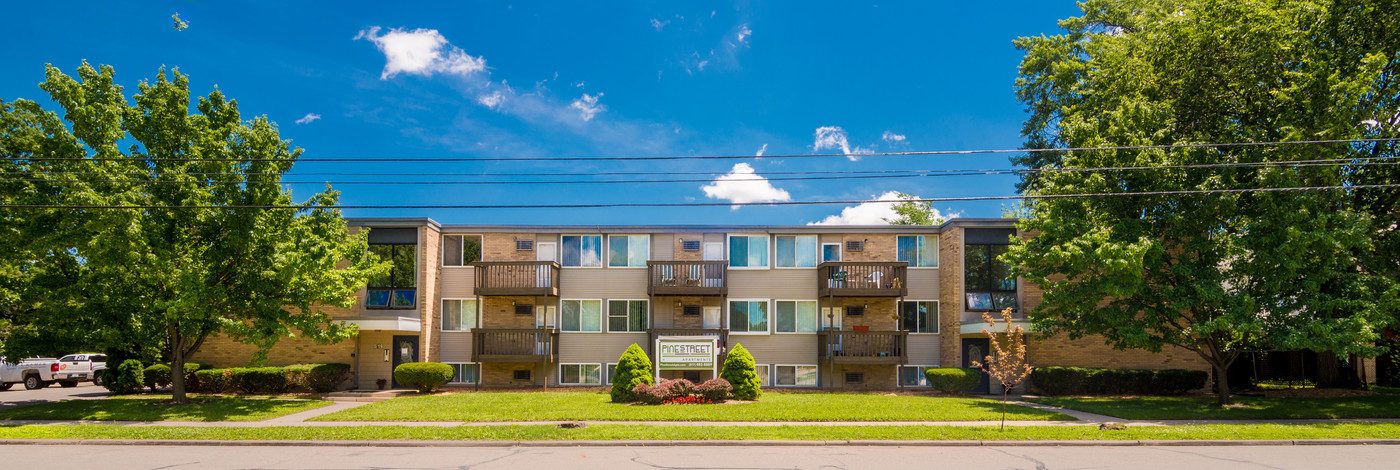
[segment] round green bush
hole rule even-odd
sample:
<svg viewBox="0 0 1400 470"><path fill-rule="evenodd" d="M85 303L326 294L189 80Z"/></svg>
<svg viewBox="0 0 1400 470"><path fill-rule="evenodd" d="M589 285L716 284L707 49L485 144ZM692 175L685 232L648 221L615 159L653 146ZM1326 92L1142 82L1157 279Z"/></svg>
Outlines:
<svg viewBox="0 0 1400 470"><path fill-rule="evenodd" d="M135 359L126 359L117 367L114 375L105 375L104 378L103 386L115 394L129 394L138 392L144 385L144 367L140 361Z"/></svg>
<svg viewBox="0 0 1400 470"><path fill-rule="evenodd" d="M455 376L455 371L452 366L446 364L430 362L414 362L412 363L404 363L395 368L393 374L394 378L399 384L417 389L421 393L427 393L449 382Z"/></svg>
<svg viewBox="0 0 1400 470"><path fill-rule="evenodd" d="M229 369L232 381L232 386L241 392L249 394L264 393L283 393L289 390L290 386L282 367L251 367L247 368L237 368Z"/></svg>
<svg viewBox="0 0 1400 470"><path fill-rule="evenodd" d="M290 365L283 368L288 382L295 387L319 393L328 393L333 391L350 376L352 367L348 364L336 363L329 364L306 364Z"/></svg>
<svg viewBox="0 0 1400 470"><path fill-rule="evenodd" d="M612 381L611 399L615 402L623 403L637 401L638 397L633 391L638 384L652 385L654 381L651 361L644 351L636 344L632 344L619 358Z"/></svg>
<svg viewBox="0 0 1400 470"><path fill-rule="evenodd" d="M733 398L740 400L756 400L761 396L762 392L760 388L761 383L756 371L755 361L750 353L740 344L736 344L727 355L722 368L721 377L731 384Z"/></svg>
<svg viewBox="0 0 1400 470"><path fill-rule="evenodd" d="M162 364L155 364L146 368L143 372L143 379L144 385L154 392L156 390L170 385L171 381L171 370L169 366Z"/></svg>
<svg viewBox="0 0 1400 470"><path fill-rule="evenodd" d="M954 368L929 368L925 370L926 378L932 388L948 394L964 394L969 393L979 385L983 372L976 369Z"/></svg>
<svg viewBox="0 0 1400 470"><path fill-rule="evenodd" d="M201 369L194 372L193 376L196 378L195 385L191 390L207 393L223 393L232 389L233 385L233 378L232 369Z"/></svg>

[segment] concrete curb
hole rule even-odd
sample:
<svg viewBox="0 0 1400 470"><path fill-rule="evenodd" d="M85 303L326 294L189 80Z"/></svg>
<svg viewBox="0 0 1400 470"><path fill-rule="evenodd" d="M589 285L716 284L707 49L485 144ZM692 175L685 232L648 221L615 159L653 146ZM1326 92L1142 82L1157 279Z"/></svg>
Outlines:
<svg viewBox="0 0 1400 470"><path fill-rule="evenodd" d="M1106 441L1071 440L1009 441L928 441L850 440L812 441L760 440L630 440L608 441L588 440L566 441L441 441L425 440L333 441L269 440L263 441L241 440L142 440L120 439L105 440L53 439L0 439L0 445L130 445L153 446L231 446L248 447L271 446L344 447L702 447L707 446L804 447L850 446L855 447L888 446L893 447L1079 447L1170 446L1277 446L1400 445L1400 439L1372 439L1264 440L1140 440Z"/></svg>

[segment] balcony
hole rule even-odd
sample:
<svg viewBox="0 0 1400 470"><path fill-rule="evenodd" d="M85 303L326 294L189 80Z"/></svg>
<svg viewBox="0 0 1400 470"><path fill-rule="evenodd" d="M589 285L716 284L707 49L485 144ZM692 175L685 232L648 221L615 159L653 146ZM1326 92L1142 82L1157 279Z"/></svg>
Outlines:
<svg viewBox="0 0 1400 470"><path fill-rule="evenodd" d="M658 336L718 336L718 345L723 350L727 350L727 341L729 330L717 328L654 328L648 330L650 339L647 349L650 350L655 343Z"/></svg>
<svg viewBox="0 0 1400 470"><path fill-rule="evenodd" d="M506 262L475 262L470 265L476 269L475 282L475 294L485 296L557 296L559 291L559 275L560 265L552 261L510 261Z"/></svg>
<svg viewBox="0 0 1400 470"><path fill-rule="evenodd" d="M519 329L479 329L472 330L472 362L557 362L559 333L551 328Z"/></svg>
<svg viewBox="0 0 1400 470"><path fill-rule="evenodd" d="M907 364L907 331L872 331L866 332L829 330L817 332L818 358L821 364Z"/></svg>
<svg viewBox="0 0 1400 470"><path fill-rule="evenodd" d="M901 297L907 295L907 262L826 262L818 265L818 291L820 297Z"/></svg>
<svg viewBox="0 0 1400 470"><path fill-rule="evenodd" d="M648 261L648 294L664 296L727 296L727 265L725 261Z"/></svg>

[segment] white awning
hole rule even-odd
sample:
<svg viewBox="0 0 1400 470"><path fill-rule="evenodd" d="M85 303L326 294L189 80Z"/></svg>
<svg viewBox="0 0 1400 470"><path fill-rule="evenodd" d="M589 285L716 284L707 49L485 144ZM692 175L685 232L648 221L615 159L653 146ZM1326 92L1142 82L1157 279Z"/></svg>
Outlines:
<svg viewBox="0 0 1400 470"><path fill-rule="evenodd" d="M421 332L421 324L418 318L410 317L386 317L359 317L342 319L345 323L357 325L361 331L362 330L398 331L411 332Z"/></svg>

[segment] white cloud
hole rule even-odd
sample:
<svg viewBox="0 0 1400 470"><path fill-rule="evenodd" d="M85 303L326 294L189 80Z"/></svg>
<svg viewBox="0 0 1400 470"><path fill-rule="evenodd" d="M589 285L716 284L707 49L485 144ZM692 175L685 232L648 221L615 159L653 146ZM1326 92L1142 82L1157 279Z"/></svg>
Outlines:
<svg viewBox="0 0 1400 470"><path fill-rule="evenodd" d="M897 134L889 130L885 130L881 137L884 141L892 143L904 142L906 139L906 135Z"/></svg>
<svg viewBox="0 0 1400 470"><path fill-rule="evenodd" d="M313 113L309 113L294 122L299 125L304 124L308 124L322 118L322 116L318 114Z"/></svg>
<svg viewBox="0 0 1400 470"><path fill-rule="evenodd" d="M737 41L741 44L747 44L747 40L752 34L751 30L746 24L742 24L738 26L738 31L736 34Z"/></svg>
<svg viewBox="0 0 1400 470"><path fill-rule="evenodd" d="M756 152L756 156L760 156L759 157L763 156L766 151L767 147L766 143L762 145L762 147Z"/></svg>
<svg viewBox="0 0 1400 470"><path fill-rule="evenodd" d="M412 31L395 28L381 35L381 27L375 26L360 32L354 39L366 39L373 43L385 56L386 62L380 79L389 79L400 73L428 76L438 73L466 75L485 70L485 60L481 57L473 57L467 54L461 49L451 45L437 30L419 28Z"/></svg>
<svg viewBox="0 0 1400 470"><path fill-rule="evenodd" d="M747 163L736 163L729 173L720 176L709 184L701 187L707 198L725 199L735 203L786 201L792 198L787 191L775 187L766 179L756 174L754 169ZM741 206L731 206L735 211Z"/></svg>
<svg viewBox="0 0 1400 470"><path fill-rule="evenodd" d="M596 95L591 95L584 93L581 97L571 102L570 107L579 111L580 117L585 121L590 121L597 114L606 110L606 107L598 104L598 100L603 96L603 92Z"/></svg>
<svg viewBox="0 0 1400 470"><path fill-rule="evenodd" d="M847 155L848 159L852 161L860 160L858 155L874 153L871 149L860 147L851 147L845 130L838 126L824 126L816 129L814 133L815 137L813 148L813 152L820 152L825 149L840 150L842 154Z"/></svg>
<svg viewBox="0 0 1400 470"><path fill-rule="evenodd" d="M477 103L488 108L497 109L503 105L507 97L502 92L497 91L489 94L485 94L481 95L476 98Z"/></svg>
<svg viewBox="0 0 1400 470"><path fill-rule="evenodd" d="M807 223L809 225L889 225L888 219L898 217L893 208L898 202L910 199L901 197L899 191L888 191L874 199L881 201L892 201L890 202L869 202L843 208L839 214L829 216L820 221ZM957 217L957 214L942 215L937 209L933 209L933 216L946 219Z"/></svg>
<svg viewBox="0 0 1400 470"><path fill-rule="evenodd" d="M649 21L652 26L657 32L661 32L666 25L670 23L670 20L660 20L654 18Z"/></svg>

